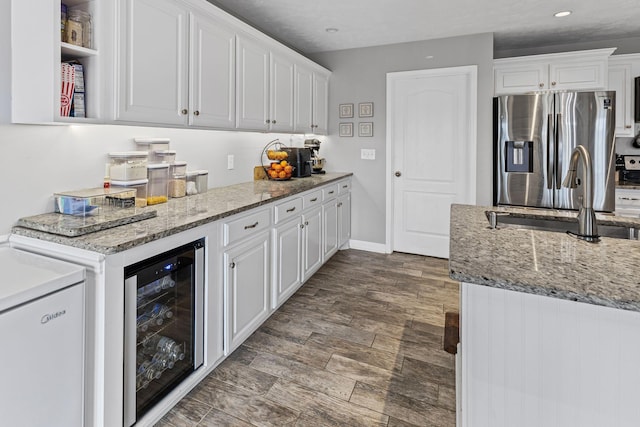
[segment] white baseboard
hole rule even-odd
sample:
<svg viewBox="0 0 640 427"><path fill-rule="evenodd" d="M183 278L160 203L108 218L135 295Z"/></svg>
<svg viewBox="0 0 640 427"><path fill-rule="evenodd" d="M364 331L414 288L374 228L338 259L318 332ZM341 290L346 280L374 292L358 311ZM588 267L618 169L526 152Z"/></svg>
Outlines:
<svg viewBox="0 0 640 427"><path fill-rule="evenodd" d="M367 241L353 240L349 240L349 247L352 249L362 250L371 252L380 253L391 253L388 252L385 244L369 242Z"/></svg>

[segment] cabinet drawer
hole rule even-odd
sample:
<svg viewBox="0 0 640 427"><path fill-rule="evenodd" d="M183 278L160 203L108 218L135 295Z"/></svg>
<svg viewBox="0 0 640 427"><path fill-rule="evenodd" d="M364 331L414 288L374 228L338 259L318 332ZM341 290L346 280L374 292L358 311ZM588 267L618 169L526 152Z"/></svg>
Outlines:
<svg viewBox="0 0 640 427"><path fill-rule="evenodd" d="M302 212L303 203L301 198L295 198L286 201L275 206L275 223L279 223L286 219L296 215L298 215Z"/></svg>
<svg viewBox="0 0 640 427"><path fill-rule="evenodd" d="M338 189L338 194L344 194L350 191L351 189L351 181L349 180L345 181L343 181L339 183L338 184L339 188Z"/></svg>
<svg viewBox="0 0 640 427"><path fill-rule="evenodd" d="M322 192L321 190L317 190L308 194L303 197L303 207L305 210L313 206L319 205L322 201Z"/></svg>
<svg viewBox="0 0 640 427"><path fill-rule="evenodd" d="M223 224L223 241L225 246L240 240L253 234L270 227L270 213L268 209L266 209L244 216L240 218L227 221Z"/></svg>
<svg viewBox="0 0 640 427"><path fill-rule="evenodd" d="M338 184L333 184L322 189L323 195L323 200L326 201L336 197L338 193Z"/></svg>

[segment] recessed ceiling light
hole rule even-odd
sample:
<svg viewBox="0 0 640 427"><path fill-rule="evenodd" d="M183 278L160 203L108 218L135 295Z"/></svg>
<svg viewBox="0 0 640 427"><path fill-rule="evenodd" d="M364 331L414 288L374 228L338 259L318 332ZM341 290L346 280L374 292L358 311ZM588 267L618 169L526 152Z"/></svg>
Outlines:
<svg viewBox="0 0 640 427"><path fill-rule="evenodd" d="M562 11L554 14L555 17L565 17L571 14L573 12L569 11Z"/></svg>
<svg viewBox="0 0 640 427"><path fill-rule="evenodd" d="M430 59L434 59L434 56L432 55L428 55L424 57L426 58L424 59L432 60Z"/></svg>
<svg viewBox="0 0 640 427"><path fill-rule="evenodd" d="M327 28L324 30L328 33L336 33L340 30L339 29L331 27Z"/></svg>

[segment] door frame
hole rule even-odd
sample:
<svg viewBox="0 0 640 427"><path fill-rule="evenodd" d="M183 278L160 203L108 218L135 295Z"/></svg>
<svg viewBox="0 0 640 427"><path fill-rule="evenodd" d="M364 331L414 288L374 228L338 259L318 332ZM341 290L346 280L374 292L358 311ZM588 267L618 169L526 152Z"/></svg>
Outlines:
<svg viewBox="0 0 640 427"><path fill-rule="evenodd" d="M468 168L469 172L467 185L470 189L468 203L476 204L477 144L477 83L478 65L468 65L451 67L387 73L386 80L386 197L385 253L393 253L393 231L394 211L393 166L395 161L392 140L392 122L393 114L391 106L391 82L402 79L409 78L427 77L447 75L465 75L469 78L468 93L469 103L468 108L469 120L467 124L470 144L467 152L469 161Z"/></svg>

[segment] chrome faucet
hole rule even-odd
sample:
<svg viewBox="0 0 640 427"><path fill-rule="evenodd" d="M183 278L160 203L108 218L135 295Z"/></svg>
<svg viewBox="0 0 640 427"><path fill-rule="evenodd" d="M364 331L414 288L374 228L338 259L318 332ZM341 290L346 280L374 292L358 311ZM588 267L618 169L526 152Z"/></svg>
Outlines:
<svg viewBox="0 0 640 427"><path fill-rule="evenodd" d="M589 152L583 145L579 145L572 151L568 173L563 182L563 186L569 188L576 188L581 183L583 187L583 193L578 215L578 232L577 237L588 242L595 242L599 241L595 213L593 209L593 183L592 164ZM580 182L577 177L577 166L578 160L582 160L582 172Z"/></svg>

